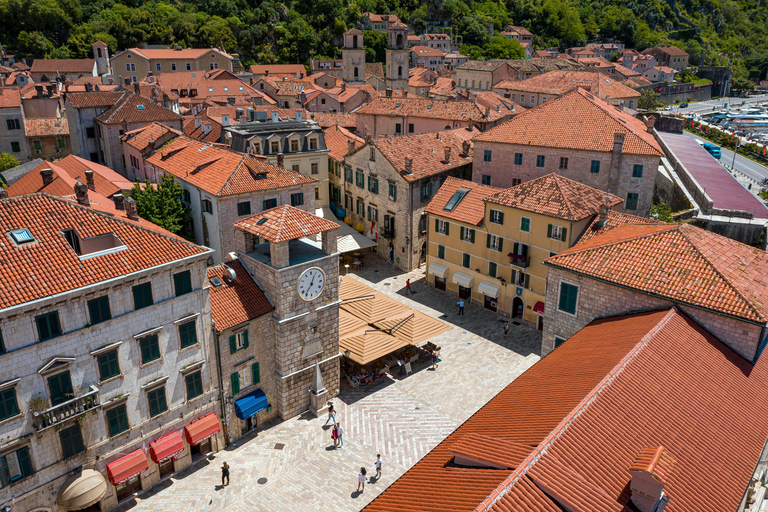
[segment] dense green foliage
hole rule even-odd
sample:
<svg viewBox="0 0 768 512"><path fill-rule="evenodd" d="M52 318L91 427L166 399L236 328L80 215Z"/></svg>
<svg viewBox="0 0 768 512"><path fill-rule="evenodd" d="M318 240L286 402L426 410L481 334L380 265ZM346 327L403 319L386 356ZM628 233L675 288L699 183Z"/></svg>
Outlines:
<svg viewBox="0 0 768 512"><path fill-rule="evenodd" d="M128 195L136 201L137 211L139 216L171 232L193 241L194 237L189 226L189 209L182 201L182 187L169 175L163 175L161 181L155 188L146 181L143 188L138 180Z"/></svg>
<svg viewBox="0 0 768 512"><path fill-rule="evenodd" d="M18 159L14 156L10 154L6 153L0 153L0 172L4 171L17 166L21 164Z"/></svg>
<svg viewBox="0 0 768 512"><path fill-rule="evenodd" d="M91 55L90 44L99 38L107 43L111 51L146 43L198 47L216 46L240 55L244 63L305 62L311 57L339 57L343 31L357 23L363 12L394 13L418 31L424 31L434 20L451 26L474 56L485 58L518 54L517 48L488 35L489 22L497 32L510 24L523 26L534 32L537 47L557 46L562 49L596 39L614 38L640 50L660 43L672 43L690 52L692 64L697 64L703 50L707 65L729 65L733 54L736 77L754 80L765 77L768 65L768 6L760 0L428 0L297 0L248 2L243 0L155 0L146 2L135 0L25 0L0 0L0 43L22 56L83 58ZM384 40L378 36L366 37L367 57L382 61Z"/></svg>

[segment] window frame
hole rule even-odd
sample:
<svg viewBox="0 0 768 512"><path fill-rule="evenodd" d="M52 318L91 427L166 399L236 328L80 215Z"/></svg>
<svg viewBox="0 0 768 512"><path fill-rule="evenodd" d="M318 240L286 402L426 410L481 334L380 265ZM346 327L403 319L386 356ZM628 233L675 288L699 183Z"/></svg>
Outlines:
<svg viewBox="0 0 768 512"><path fill-rule="evenodd" d="M633 167L632 174L632 178L642 178L643 174L643 165L641 164L634 164Z"/></svg>
<svg viewBox="0 0 768 512"><path fill-rule="evenodd" d="M601 162L600 160L592 160L590 166L590 173L597 174L600 172Z"/></svg>
<svg viewBox="0 0 768 512"><path fill-rule="evenodd" d="M291 202L291 206L297 207L298 206L302 206L304 203L304 196L303 192L295 192L297 193L292 193L290 196Z"/></svg>
<svg viewBox="0 0 768 512"><path fill-rule="evenodd" d="M580 290L579 285L566 281L562 281L559 283L557 311L573 316L577 316L578 309L579 293ZM569 287L575 290L575 297L573 300L573 311L569 311L568 309L563 309L563 294L565 287ZM566 295L565 299L569 302L570 298ZM566 302L565 307L570 306Z"/></svg>
<svg viewBox="0 0 768 512"><path fill-rule="evenodd" d="M154 418L163 414L169 411L165 389L165 383L147 390L146 391L146 396L149 414L150 418ZM155 405L160 405L160 401L165 410L156 411L153 415L153 402L159 402Z"/></svg>
<svg viewBox="0 0 768 512"><path fill-rule="evenodd" d="M10 486L10 485L34 474L35 472L31 462L30 451L29 445L25 445L13 450L3 453L0 457L0 461L5 461L5 467L8 472L8 481L4 486L0 478L0 489ZM19 474L15 476L11 476L7 460L9 456L15 457L15 465L19 472ZM1 471L3 466L0 466L0 471ZM24 453L23 457L19 454Z"/></svg>
<svg viewBox="0 0 768 512"><path fill-rule="evenodd" d="M20 416L22 412L19 406L18 396L16 392L16 384L15 384L0 390L0 414L4 414L4 416L0 416L0 422L2 422ZM15 411L9 407L9 403L15 407Z"/></svg>
<svg viewBox="0 0 768 512"><path fill-rule="evenodd" d="M134 307L134 310L139 310L154 305L154 299L152 289L152 285L151 280L147 282L132 286L132 291ZM147 289L148 290L149 302L145 303L147 299L146 294ZM137 298L140 298L142 302L140 306L138 303ZM142 294L139 297L138 293Z"/></svg>
<svg viewBox="0 0 768 512"><path fill-rule="evenodd" d="M123 402L105 410L105 414L104 416L107 426L108 437L112 438L130 430L130 424L128 420L127 406L125 402ZM114 416L114 420L118 429L123 426L120 419L124 419L124 429L114 432L112 430L112 422L113 418L110 416ZM122 411L122 416L121 414L117 411Z"/></svg>
<svg viewBox="0 0 768 512"><path fill-rule="evenodd" d="M184 375L185 391L186 401L188 402L204 395L204 389L202 377L202 369L197 369ZM199 391L199 393L194 395L195 396L190 396L190 384L194 387L193 391ZM189 380L191 379L195 380L192 382Z"/></svg>
<svg viewBox="0 0 768 512"><path fill-rule="evenodd" d="M99 354L96 357L97 366L99 377L99 383L104 382L112 379L121 376L121 371L119 361L119 353L118 348L115 348ZM102 372L105 366L108 367L111 373L105 376ZM105 359L110 356L114 356L114 358L109 360Z"/></svg>
<svg viewBox="0 0 768 512"><path fill-rule="evenodd" d="M198 344L199 340L197 334L197 319L195 318L188 321L179 323L177 327L177 330L179 338L179 349L181 350ZM188 342L190 326L191 326L191 333L194 340L192 343Z"/></svg>
<svg viewBox="0 0 768 512"><path fill-rule="evenodd" d="M567 170L568 168L568 157L560 157L559 170Z"/></svg>
<svg viewBox="0 0 768 512"><path fill-rule="evenodd" d="M160 347L158 331L147 335L142 337L137 340L139 343L140 367L142 367L158 361L162 361L163 357ZM156 348L157 357L145 360L145 352L147 352L149 357L153 357L154 353L153 348ZM148 345L153 338L154 340L153 345Z"/></svg>
<svg viewBox="0 0 768 512"><path fill-rule="evenodd" d="M639 199L639 193L633 192L629 192L627 195L624 206L625 210L635 211L637 210ZM629 206L632 205L632 207Z"/></svg>
<svg viewBox="0 0 768 512"><path fill-rule="evenodd" d="M500 210L490 209L489 216L489 222L495 224L499 225L503 225L504 219L504 212Z"/></svg>
<svg viewBox="0 0 768 512"><path fill-rule="evenodd" d="M496 262L490 261L488 263L488 276L491 277L496 278L498 275L498 266Z"/></svg>
<svg viewBox="0 0 768 512"><path fill-rule="evenodd" d="M238 202L237 205L237 214L239 217L246 216L251 214L251 204L250 199L246 201Z"/></svg>
<svg viewBox="0 0 768 512"><path fill-rule="evenodd" d="M55 310L35 316L35 323L38 336L40 342L48 341L62 335L63 331L59 317L58 310ZM42 327L45 327L48 335L44 338Z"/></svg>
<svg viewBox="0 0 768 512"><path fill-rule="evenodd" d="M544 155L537 155L536 160L536 167L539 168L544 168L546 164L546 156Z"/></svg>
<svg viewBox="0 0 768 512"><path fill-rule="evenodd" d="M491 162L492 160L492 150L486 149L485 149L483 153L483 161L486 162Z"/></svg>
<svg viewBox="0 0 768 512"><path fill-rule="evenodd" d="M173 274L174 288L174 297L179 297L191 293L193 290L191 275L191 270L186 270L179 272Z"/></svg>
<svg viewBox="0 0 768 512"><path fill-rule="evenodd" d="M530 233L531 231L531 218L522 216L521 218L520 225L520 231L523 232ZM527 229L523 229L525 224L527 220Z"/></svg>
<svg viewBox="0 0 768 512"><path fill-rule="evenodd" d="M514 156L514 165L522 165L523 163L523 153L515 153Z"/></svg>
<svg viewBox="0 0 768 512"><path fill-rule="evenodd" d="M51 406L59 405L73 398L73 394L74 392L71 379L71 374L68 368L48 375L46 375L45 382L48 390ZM64 392L59 395L54 396L53 389L51 385L53 379L57 379L62 382L61 377L66 374L68 377L68 392Z"/></svg>
<svg viewBox="0 0 768 512"><path fill-rule="evenodd" d="M462 267L465 268L470 269L471 267L471 255L468 253L463 253L462 258Z"/></svg>
<svg viewBox="0 0 768 512"><path fill-rule="evenodd" d="M64 461L86 451L86 447L82 437L82 430L78 422L74 422L69 426L60 430L59 431L59 440L62 451L62 457ZM65 448L65 433L67 433L67 442L71 445L69 449Z"/></svg>
<svg viewBox="0 0 768 512"><path fill-rule="evenodd" d="M445 246L441 245L438 245L437 256L438 260L439 259L445 260Z"/></svg>

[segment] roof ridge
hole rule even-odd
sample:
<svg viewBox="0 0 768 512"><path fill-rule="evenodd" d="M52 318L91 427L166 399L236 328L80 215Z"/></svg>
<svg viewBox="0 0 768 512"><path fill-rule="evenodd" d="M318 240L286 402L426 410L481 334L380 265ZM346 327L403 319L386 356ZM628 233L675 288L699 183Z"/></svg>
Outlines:
<svg viewBox="0 0 768 512"><path fill-rule="evenodd" d="M553 172L557 188L563 199L562 203L566 208L569 214L573 219L574 215L571 202L571 201L567 199L566 195L563 190L562 186L564 182L559 178L565 178Z"/></svg>
<svg viewBox="0 0 768 512"><path fill-rule="evenodd" d="M667 226L663 226L663 229L655 230L649 233L640 234L630 237L609 243L587 247L579 248L578 244L544 261L549 261L557 259L561 256L567 256L578 253L592 251L605 247L612 246L649 237L654 236L661 232L674 229L678 226L672 225ZM637 226L647 226L651 227L662 228L662 225L646 224L637 224Z"/></svg>
<svg viewBox="0 0 768 512"><path fill-rule="evenodd" d="M607 388L626 367L660 330L665 327L672 318L678 315L676 307L672 306L657 324L638 341L635 345L577 405L570 411L552 431L510 475L500 484L501 490L495 490L482 502L475 508L474 512L489 512L492 505L507 493L521 477L525 476L529 469L546 453L549 448L569 427L580 415L586 411L603 390Z"/></svg>
<svg viewBox="0 0 768 512"><path fill-rule="evenodd" d="M247 154L242 154L240 160L234 168L234 169L229 176L216 195L219 196L223 194L224 190L230 183L234 176L240 168L244 165Z"/></svg>

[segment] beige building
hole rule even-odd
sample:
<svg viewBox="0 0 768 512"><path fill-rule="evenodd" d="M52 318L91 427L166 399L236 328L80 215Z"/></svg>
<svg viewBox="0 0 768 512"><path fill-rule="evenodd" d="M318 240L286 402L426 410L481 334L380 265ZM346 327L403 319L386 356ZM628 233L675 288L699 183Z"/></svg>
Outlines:
<svg viewBox="0 0 768 512"><path fill-rule="evenodd" d="M435 72L444 67L445 65L445 53L438 49L425 46L415 46L411 48L411 62L414 67L423 67Z"/></svg>
<svg viewBox="0 0 768 512"><path fill-rule="evenodd" d="M573 245L589 223L601 210L607 215L608 210L621 202L619 198L553 173L507 189L500 189L449 177L428 207L429 247L427 257L427 283L504 316L541 330L545 313L547 269L543 261Z"/></svg>
<svg viewBox="0 0 768 512"><path fill-rule="evenodd" d="M655 56L656 62L654 65L668 67L678 72L680 72L688 67L689 54L677 47L669 45L651 48L644 50L642 54Z"/></svg>
<svg viewBox="0 0 768 512"><path fill-rule="evenodd" d="M158 49L132 48L121 51L112 56L110 63L113 74L120 78L119 83L123 84L126 77L135 82L140 81L150 73L157 74L181 71L211 71L217 69L222 69L233 73L233 57L218 48L211 48L185 49L178 46L174 48Z"/></svg>
<svg viewBox="0 0 768 512"><path fill-rule="evenodd" d="M455 68L457 86L464 89L472 91L488 91L498 83L511 77L512 70L506 60L490 60L486 61L468 60Z"/></svg>

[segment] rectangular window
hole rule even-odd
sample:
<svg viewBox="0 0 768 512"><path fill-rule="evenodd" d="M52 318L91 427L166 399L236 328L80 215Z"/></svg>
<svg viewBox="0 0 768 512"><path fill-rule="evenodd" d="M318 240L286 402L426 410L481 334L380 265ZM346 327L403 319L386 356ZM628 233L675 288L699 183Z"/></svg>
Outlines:
<svg viewBox="0 0 768 512"><path fill-rule="evenodd" d="M291 206L299 206L304 204L304 198L303 193L299 192L300 193L295 193L291 194Z"/></svg>
<svg viewBox="0 0 768 512"><path fill-rule="evenodd" d="M492 160L492 151L490 150L484 150L483 159L486 162L491 162Z"/></svg>
<svg viewBox="0 0 768 512"><path fill-rule="evenodd" d="M2 331L0 331L0 355L5 354L7 351L5 346L4 341L2 334Z"/></svg>
<svg viewBox="0 0 768 512"><path fill-rule="evenodd" d="M203 386L202 382L201 371L199 370L188 374L185 377L186 391L187 397L187 401L191 400L203 394Z"/></svg>
<svg viewBox="0 0 768 512"><path fill-rule="evenodd" d="M313 138L309 140L309 149L312 150L316 150L317 148L317 139Z"/></svg>
<svg viewBox="0 0 768 512"><path fill-rule="evenodd" d="M524 232L530 232L530 222L531 222L530 218L522 217L521 218L520 230Z"/></svg>
<svg viewBox="0 0 768 512"><path fill-rule="evenodd" d="M56 406L73 398L73 390L69 371L65 371L51 376L47 378L51 400L51 405Z"/></svg>
<svg viewBox="0 0 768 512"><path fill-rule="evenodd" d="M177 67L176 69L176 63L171 63L171 69L172 71L176 71Z"/></svg>
<svg viewBox="0 0 768 512"><path fill-rule="evenodd" d="M445 247L441 245L438 245L438 250L437 257L440 259L445 259Z"/></svg>
<svg viewBox="0 0 768 512"><path fill-rule="evenodd" d="M629 193L628 192L627 197L625 204L625 209L630 210L635 210L637 209L638 197L639 197L637 193Z"/></svg>
<svg viewBox="0 0 768 512"><path fill-rule="evenodd" d="M28 447L24 447L12 452L8 453L0 458L0 488L6 487L11 483L29 476L33 473Z"/></svg>
<svg viewBox="0 0 768 512"><path fill-rule="evenodd" d="M294 139L290 141L290 150L294 152L298 152L299 150L298 140Z"/></svg>
<svg viewBox="0 0 768 512"><path fill-rule="evenodd" d="M248 331L247 330L234 334L229 337L230 349L230 353L233 354L237 351L243 349L248 348Z"/></svg>
<svg viewBox="0 0 768 512"><path fill-rule="evenodd" d="M503 224L503 220L504 216L503 212L496 210L491 209L493 210L490 210L490 222L497 224Z"/></svg>
<svg viewBox="0 0 768 512"><path fill-rule="evenodd" d="M463 267L468 268L470 268L471 258L470 254L464 253L462 263Z"/></svg>
<svg viewBox="0 0 768 512"><path fill-rule="evenodd" d="M359 216L364 217L365 209L364 201L363 199L358 197L356 203L356 211Z"/></svg>
<svg viewBox="0 0 768 512"><path fill-rule="evenodd" d="M541 168L543 168L545 165L545 156L543 155L537 155L536 167Z"/></svg>
<svg viewBox="0 0 768 512"><path fill-rule="evenodd" d="M6 119L7 127L8 130L16 130L20 129L20 123L19 119Z"/></svg>
<svg viewBox="0 0 768 512"><path fill-rule="evenodd" d="M432 183L431 181L423 183L422 183L420 188L421 194L421 200L424 201L429 200L432 196L432 192L433 188Z"/></svg>
<svg viewBox="0 0 768 512"><path fill-rule="evenodd" d="M408 133L414 134L413 133L415 132L414 125L413 123L409 123L408 126Z"/></svg>
<svg viewBox="0 0 768 512"><path fill-rule="evenodd" d="M12 152L20 152L20 144L19 142L13 141L12 143L11 141L11 146Z"/></svg>
<svg viewBox="0 0 768 512"><path fill-rule="evenodd" d="M554 339L555 344L554 342L555 347L553 348L557 348L561 345L566 341L564 338L558 337L556 336Z"/></svg>
<svg viewBox="0 0 768 512"><path fill-rule="evenodd" d="M489 175L485 175L485 174L481 176L481 183L484 185L490 186L491 184L491 176Z"/></svg>
<svg viewBox="0 0 768 512"><path fill-rule="evenodd" d="M487 234L487 248L497 251L502 251L503 245L503 239L500 237L495 235Z"/></svg>
<svg viewBox="0 0 768 512"><path fill-rule="evenodd" d="M274 141L270 143L271 152L274 153L278 153L279 151L279 142Z"/></svg>
<svg viewBox="0 0 768 512"><path fill-rule="evenodd" d="M0 421L6 420L19 414L20 412L17 401L15 387L11 387L4 390L0 391Z"/></svg>
<svg viewBox="0 0 768 512"><path fill-rule="evenodd" d="M156 63L156 71L161 71L161 63Z"/></svg>
<svg viewBox="0 0 768 512"><path fill-rule="evenodd" d="M368 176L368 191L374 194L378 195L379 183L379 181L377 177Z"/></svg>
<svg viewBox="0 0 768 512"><path fill-rule="evenodd" d="M237 210L238 216L243 216L250 215L251 213L251 206L250 201L245 201L247 202L243 202L237 203Z"/></svg>
<svg viewBox="0 0 768 512"><path fill-rule="evenodd" d="M178 297L191 292L192 291L191 274L189 270L181 272L175 273L173 277L174 279L174 284L175 296Z"/></svg>
<svg viewBox="0 0 768 512"><path fill-rule="evenodd" d="M316 175L319 174L319 170L318 163L311 163L310 165L311 169L311 173L312 175Z"/></svg>
<svg viewBox="0 0 768 512"><path fill-rule="evenodd" d="M120 375L120 371L118 357L118 351L116 349L99 355L97 359L98 363L100 381L104 381L117 376Z"/></svg>
<svg viewBox="0 0 768 512"><path fill-rule="evenodd" d="M259 363L257 362L258 363L253 363L251 366L251 370L252 384L259 384L260 382L260 372Z"/></svg>
<svg viewBox="0 0 768 512"><path fill-rule="evenodd" d="M497 264L494 262L489 262L488 271L489 278L490 277L496 277L497 275Z"/></svg>
<svg viewBox="0 0 768 512"><path fill-rule="evenodd" d="M353 172L351 168L345 167L345 181L349 183L353 183Z"/></svg>
<svg viewBox="0 0 768 512"><path fill-rule="evenodd" d="M63 459L66 459L84 451L85 449L83 442L79 423L78 425L77 423L67 428L63 429L59 432L62 449Z"/></svg>
<svg viewBox="0 0 768 512"><path fill-rule="evenodd" d="M449 233L449 224L446 220L436 219L435 222L435 230L436 232L444 235L448 235Z"/></svg>
<svg viewBox="0 0 768 512"><path fill-rule="evenodd" d="M548 224L548 231L547 236L552 239L562 241L566 241L567 233L567 228L558 225Z"/></svg>
<svg viewBox="0 0 768 512"><path fill-rule="evenodd" d="M395 128L395 133L396 135L400 135L401 133L402 127L401 123L396 123Z"/></svg>
<svg viewBox="0 0 768 512"><path fill-rule="evenodd" d="M560 293L558 305L558 309L571 314L575 314L578 294L578 287L561 281L560 286Z"/></svg>
<svg viewBox="0 0 768 512"><path fill-rule="evenodd" d="M461 240L472 243L474 243L475 235L475 231L476 230L463 227L460 227L460 236Z"/></svg>
<svg viewBox="0 0 768 512"><path fill-rule="evenodd" d="M263 201L263 210L266 210L277 207L277 199L275 198L270 198L272 199L267 199Z"/></svg>
<svg viewBox="0 0 768 512"><path fill-rule="evenodd" d="M139 339L141 358L141 364L146 364L161 358L159 343L157 334L153 334Z"/></svg>
<svg viewBox="0 0 768 512"><path fill-rule="evenodd" d="M390 182L388 183L389 195L389 200L392 201L396 201L397 199L397 187L395 183Z"/></svg>
<svg viewBox="0 0 768 512"><path fill-rule="evenodd" d="M126 404L121 404L106 411L107 424L108 424L109 437L113 437L129 429Z"/></svg>
<svg viewBox="0 0 768 512"><path fill-rule="evenodd" d="M373 222L378 222L378 211L376 207L369 205L368 208L368 220L375 221Z"/></svg>
<svg viewBox="0 0 768 512"><path fill-rule="evenodd" d="M195 319L190 321L186 322L179 325L179 330L180 346L182 349L196 344L198 343L196 332L196 323Z"/></svg>
<svg viewBox="0 0 768 512"><path fill-rule="evenodd" d="M515 153L514 158L514 164L517 165L522 165L523 161L523 154L521 153Z"/></svg>
<svg viewBox="0 0 768 512"><path fill-rule="evenodd" d="M148 392L147 394L149 406L150 417L154 417L167 411L168 410L165 393L165 387L161 386Z"/></svg>
<svg viewBox="0 0 768 512"><path fill-rule="evenodd" d="M207 199L203 199L201 202L201 211L204 213L212 214L212 203L211 201Z"/></svg>
<svg viewBox="0 0 768 512"><path fill-rule="evenodd" d="M598 160L592 160L591 163L591 173L599 173L600 171L600 161Z"/></svg>
<svg viewBox="0 0 768 512"><path fill-rule="evenodd" d="M134 300L134 308L138 310L153 304L153 300L151 283L148 282L143 284L137 285L132 288Z"/></svg>
<svg viewBox="0 0 768 512"><path fill-rule="evenodd" d="M366 188L365 187L365 176L363 172L361 171L356 171L356 186L362 189Z"/></svg>
<svg viewBox="0 0 768 512"><path fill-rule="evenodd" d="M191 71L191 63L186 63L186 69L187 71Z"/></svg>
<svg viewBox="0 0 768 512"><path fill-rule="evenodd" d="M292 164L291 170L294 172L299 173L300 173L300 164Z"/></svg>
<svg viewBox="0 0 768 512"><path fill-rule="evenodd" d="M637 178L641 178L643 173L643 165L639 164L634 164L633 169L632 177Z"/></svg>
<svg viewBox="0 0 768 512"><path fill-rule="evenodd" d="M58 311L54 311L36 316L36 323L40 342L51 339L62 334L61 326L60 325Z"/></svg>
<svg viewBox="0 0 768 512"><path fill-rule="evenodd" d="M559 169L562 170L567 170L568 168L568 158L566 157L561 157L560 160Z"/></svg>
<svg viewBox="0 0 768 512"><path fill-rule="evenodd" d="M95 325L99 323L103 322L112 318L110 309L109 300L107 296L92 299L87 302L91 325Z"/></svg>

